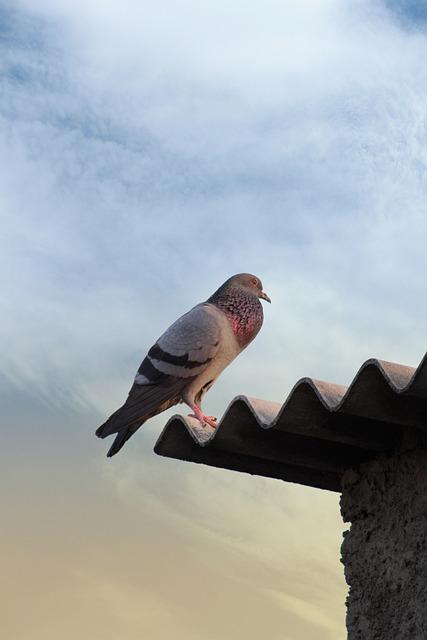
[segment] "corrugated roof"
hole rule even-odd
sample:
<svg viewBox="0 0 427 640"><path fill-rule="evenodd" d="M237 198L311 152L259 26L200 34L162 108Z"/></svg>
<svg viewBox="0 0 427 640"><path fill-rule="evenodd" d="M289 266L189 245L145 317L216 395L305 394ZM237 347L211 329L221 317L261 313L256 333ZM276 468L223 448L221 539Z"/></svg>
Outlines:
<svg viewBox="0 0 427 640"><path fill-rule="evenodd" d="M216 429L207 426L203 429L195 418L174 415L168 422L155 445L155 453L165 456L288 481L340 492L342 474L349 467L384 453L391 452L417 444L427 444L427 353L417 369L399 364L373 359L366 361L359 370L349 387L304 377L296 383L284 404L239 396L231 402Z"/></svg>

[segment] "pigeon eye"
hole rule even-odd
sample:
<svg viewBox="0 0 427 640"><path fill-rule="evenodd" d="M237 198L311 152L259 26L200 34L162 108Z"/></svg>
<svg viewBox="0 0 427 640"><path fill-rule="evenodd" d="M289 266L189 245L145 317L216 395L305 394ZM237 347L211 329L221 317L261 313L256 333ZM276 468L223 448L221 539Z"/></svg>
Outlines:
<svg viewBox="0 0 427 640"><path fill-rule="evenodd" d="M258 286L258 283L257 279L252 279L251 282L253 285Z"/></svg>

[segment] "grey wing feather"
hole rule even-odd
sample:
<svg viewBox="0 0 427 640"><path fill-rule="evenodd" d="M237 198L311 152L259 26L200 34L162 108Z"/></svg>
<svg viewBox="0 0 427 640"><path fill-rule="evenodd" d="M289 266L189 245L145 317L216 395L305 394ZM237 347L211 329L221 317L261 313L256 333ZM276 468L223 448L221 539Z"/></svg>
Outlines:
<svg viewBox="0 0 427 640"><path fill-rule="evenodd" d="M125 404L112 415L96 432L99 437L104 437L130 426L139 426L142 422L179 402L182 390L196 377L202 373L217 353L221 336L220 326L210 304L202 304L195 307L172 324L151 348L139 369Z"/></svg>
<svg viewBox="0 0 427 640"><path fill-rule="evenodd" d="M217 353L221 335L221 329L217 318L210 304L200 304L181 317L159 338L157 342L149 351L148 356L156 368L164 374L187 378L200 374Z"/></svg>

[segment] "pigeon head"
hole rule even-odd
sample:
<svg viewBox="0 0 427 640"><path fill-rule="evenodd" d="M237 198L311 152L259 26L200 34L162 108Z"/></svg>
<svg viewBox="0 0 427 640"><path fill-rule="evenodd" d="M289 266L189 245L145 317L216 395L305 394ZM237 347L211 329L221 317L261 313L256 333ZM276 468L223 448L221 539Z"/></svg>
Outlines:
<svg viewBox="0 0 427 640"><path fill-rule="evenodd" d="M230 289L240 289L250 293L270 303L272 303L268 295L263 290L263 286L261 280L257 277L251 274L245 273L241 273L233 276L224 283L221 288Z"/></svg>

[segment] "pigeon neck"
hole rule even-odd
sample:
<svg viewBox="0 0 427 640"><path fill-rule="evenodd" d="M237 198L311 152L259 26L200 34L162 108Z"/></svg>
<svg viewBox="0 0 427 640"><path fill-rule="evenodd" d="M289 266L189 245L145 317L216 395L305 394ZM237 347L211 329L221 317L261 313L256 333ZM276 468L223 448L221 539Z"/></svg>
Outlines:
<svg viewBox="0 0 427 640"><path fill-rule="evenodd" d="M241 348L247 346L255 337L261 328L263 320L263 313L262 306L257 296L248 291L243 290L230 286L224 285L209 298L207 302L213 304L223 311L227 317L231 325L237 340Z"/></svg>

